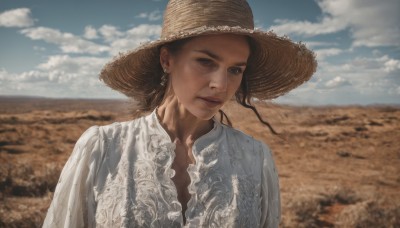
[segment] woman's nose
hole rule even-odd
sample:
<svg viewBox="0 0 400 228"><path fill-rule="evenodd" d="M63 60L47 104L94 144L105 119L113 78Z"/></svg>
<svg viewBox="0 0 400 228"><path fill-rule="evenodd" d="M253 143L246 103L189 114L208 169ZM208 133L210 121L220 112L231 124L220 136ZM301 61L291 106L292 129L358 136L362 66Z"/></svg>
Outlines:
<svg viewBox="0 0 400 228"><path fill-rule="evenodd" d="M217 92L224 92L227 90L228 82L228 74L227 70L221 70L223 69L216 71L211 77L210 84L210 88L216 91Z"/></svg>

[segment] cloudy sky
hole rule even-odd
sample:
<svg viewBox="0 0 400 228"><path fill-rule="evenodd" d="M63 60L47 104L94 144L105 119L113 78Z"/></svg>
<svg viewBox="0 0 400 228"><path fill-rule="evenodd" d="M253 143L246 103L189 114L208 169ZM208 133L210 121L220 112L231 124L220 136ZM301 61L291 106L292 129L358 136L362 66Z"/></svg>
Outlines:
<svg viewBox="0 0 400 228"><path fill-rule="evenodd" d="M108 98L124 98L121 94L106 87L99 81L98 74L103 65L119 53L135 48L142 42L156 39L160 33L163 13L167 0L122 0L118 1L104 0L89 1L19 0L1 0L0 8L0 95L27 95L51 97ZM319 65L318 70L312 80L286 95L275 100L282 103L314 105L335 104L374 104L381 103L400 104L400 0L394 0L267 0L248 0L254 11L256 26L264 30L272 30L281 35L287 35L296 41L301 41L316 52Z"/></svg>

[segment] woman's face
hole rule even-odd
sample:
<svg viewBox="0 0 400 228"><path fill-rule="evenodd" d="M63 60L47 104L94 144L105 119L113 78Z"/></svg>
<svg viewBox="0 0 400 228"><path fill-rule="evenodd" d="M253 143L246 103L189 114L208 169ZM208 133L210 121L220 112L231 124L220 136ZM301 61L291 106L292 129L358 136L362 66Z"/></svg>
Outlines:
<svg viewBox="0 0 400 228"><path fill-rule="evenodd" d="M165 48L161 48L160 60L163 67L168 72L170 85L174 94L177 99L179 104L197 118L205 120L212 118L225 103L232 98L240 85L250 52L248 41L244 36L229 34L223 34L221 35L211 35L195 37L184 43L177 53L171 53Z"/></svg>

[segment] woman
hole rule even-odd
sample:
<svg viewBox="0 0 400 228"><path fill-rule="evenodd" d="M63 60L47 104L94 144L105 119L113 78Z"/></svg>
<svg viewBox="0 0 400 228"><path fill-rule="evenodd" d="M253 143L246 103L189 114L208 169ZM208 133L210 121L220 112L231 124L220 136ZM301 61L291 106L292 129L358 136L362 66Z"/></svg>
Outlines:
<svg viewBox="0 0 400 228"><path fill-rule="evenodd" d="M245 107L253 109L262 122L257 110L250 104L251 98L270 99L285 93L309 79L316 69L316 63L313 53L301 45L271 33L254 30L253 17L249 6L245 0L216 1L171 0L166 8L161 38L117 58L104 67L100 77L106 84L136 100L141 111L153 111L149 115L130 121L100 127L96 126L90 128L80 138L63 170L43 227L272 227L277 227L280 220L280 199L278 178L270 151L265 144L241 132L221 123L214 118L224 104L234 96Z"/></svg>

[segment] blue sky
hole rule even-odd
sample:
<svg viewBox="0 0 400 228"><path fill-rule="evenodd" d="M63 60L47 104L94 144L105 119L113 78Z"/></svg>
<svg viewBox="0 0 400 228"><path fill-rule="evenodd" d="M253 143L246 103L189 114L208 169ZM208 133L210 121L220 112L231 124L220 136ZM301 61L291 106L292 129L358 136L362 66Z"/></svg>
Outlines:
<svg viewBox="0 0 400 228"><path fill-rule="evenodd" d="M50 97L103 98L122 98L124 96L103 85L98 78L98 74L104 64L117 54L134 48L143 42L156 39L160 34L163 13L167 0L148 0L122 1L100 0L94 1L16 0L1 0L0 8L0 95L29 95ZM400 104L400 4L400 0L267 0L249 0L257 27L264 30L273 30L280 35L287 35L295 41L302 41L317 54L319 64L317 72L311 80L288 94L275 100L277 102L301 105L350 104Z"/></svg>

